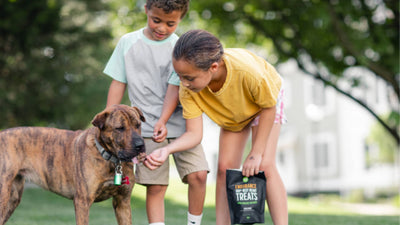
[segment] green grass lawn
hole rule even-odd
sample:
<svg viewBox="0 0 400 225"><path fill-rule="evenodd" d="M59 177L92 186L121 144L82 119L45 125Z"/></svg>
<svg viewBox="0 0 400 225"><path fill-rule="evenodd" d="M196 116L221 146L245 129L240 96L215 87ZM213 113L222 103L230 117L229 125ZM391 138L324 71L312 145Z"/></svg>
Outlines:
<svg viewBox="0 0 400 225"><path fill-rule="evenodd" d="M352 213L332 204L322 201L311 201L307 199L294 198L290 197L288 202L289 206L289 219L291 225L400 225L399 216L371 216L359 215ZM74 209L72 201L38 188L29 188L25 190L21 203L6 225L70 225L75 224ZM176 180L170 186L167 192L166 203L166 224L171 225L186 225L187 203L187 186ZM90 213L90 225L117 225L111 204L111 200L93 204ZM145 208L145 187L136 184L132 200L133 225L148 225ZM209 185L207 192L203 220L203 225L211 225L215 224L214 198L215 186ZM266 212L266 224L273 224L267 211Z"/></svg>

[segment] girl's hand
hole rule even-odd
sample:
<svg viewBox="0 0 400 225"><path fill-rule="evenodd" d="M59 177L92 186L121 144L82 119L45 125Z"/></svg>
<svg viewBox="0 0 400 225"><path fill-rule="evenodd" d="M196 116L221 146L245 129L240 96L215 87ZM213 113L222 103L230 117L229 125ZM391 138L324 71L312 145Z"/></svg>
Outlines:
<svg viewBox="0 0 400 225"><path fill-rule="evenodd" d="M244 162L242 172L243 176L249 177L259 173L259 170L262 159L262 155L260 154L250 153Z"/></svg>
<svg viewBox="0 0 400 225"><path fill-rule="evenodd" d="M146 157L145 161L142 163L151 170L154 170L160 167L168 158L169 154L168 149L164 147L165 148L161 148L154 151Z"/></svg>
<svg viewBox="0 0 400 225"><path fill-rule="evenodd" d="M167 129L165 125L165 123L159 121L154 125L153 137L152 137L155 142L161 142L165 140L167 136Z"/></svg>

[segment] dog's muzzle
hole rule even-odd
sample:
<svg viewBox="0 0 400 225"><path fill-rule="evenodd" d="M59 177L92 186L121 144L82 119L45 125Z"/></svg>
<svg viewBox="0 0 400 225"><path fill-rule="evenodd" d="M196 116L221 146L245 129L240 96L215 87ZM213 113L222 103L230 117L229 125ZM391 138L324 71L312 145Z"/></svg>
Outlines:
<svg viewBox="0 0 400 225"><path fill-rule="evenodd" d="M135 151L137 151L139 153L145 152L145 147L144 140L141 138L134 138L133 143L134 141Z"/></svg>
<svg viewBox="0 0 400 225"><path fill-rule="evenodd" d="M132 139L132 147L131 149L127 149L123 151L118 152L118 157L121 161L128 162L132 160L133 158L137 156L141 153L145 152L145 146L143 138L138 135L134 135L134 136Z"/></svg>

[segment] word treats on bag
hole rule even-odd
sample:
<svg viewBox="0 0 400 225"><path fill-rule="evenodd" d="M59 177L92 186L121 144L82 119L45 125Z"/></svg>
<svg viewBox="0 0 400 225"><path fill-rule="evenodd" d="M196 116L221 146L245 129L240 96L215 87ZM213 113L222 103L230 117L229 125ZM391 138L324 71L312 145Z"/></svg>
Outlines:
<svg viewBox="0 0 400 225"><path fill-rule="evenodd" d="M230 213L231 220L231 224L245 224L264 223L265 200L266 198L266 179L264 173L262 171L255 175L250 177L246 177L242 175L242 170L236 170L230 169L226 171L226 182L228 201Z"/></svg>

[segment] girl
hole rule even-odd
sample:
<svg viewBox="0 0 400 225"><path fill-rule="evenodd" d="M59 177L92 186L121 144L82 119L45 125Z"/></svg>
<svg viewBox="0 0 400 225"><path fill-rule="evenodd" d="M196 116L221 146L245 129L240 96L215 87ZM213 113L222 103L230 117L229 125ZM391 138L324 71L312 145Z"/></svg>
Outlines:
<svg viewBox="0 0 400 225"><path fill-rule="evenodd" d="M281 77L271 65L263 59L244 49L228 49L224 50L219 40L211 34L202 30L192 30L181 36L174 47L173 56L173 66L181 81L179 95L183 110L183 115L186 120L186 132L172 143L149 154L144 164L150 169L154 169L162 165L169 154L185 150L200 143L202 138L202 112L206 114L217 124L221 127L220 134L216 197L216 225L223 225L230 224L229 212L226 189L226 169L240 168L246 142L251 131L252 137L252 147L243 164L242 170L243 176L252 176L260 171L264 171L267 181L267 202L273 222L277 225L288 225L288 217L286 192L275 163L275 156L281 124L285 121L282 98L283 93Z"/></svg>

